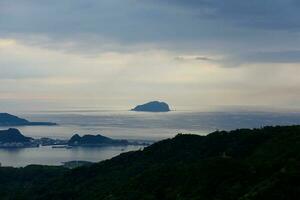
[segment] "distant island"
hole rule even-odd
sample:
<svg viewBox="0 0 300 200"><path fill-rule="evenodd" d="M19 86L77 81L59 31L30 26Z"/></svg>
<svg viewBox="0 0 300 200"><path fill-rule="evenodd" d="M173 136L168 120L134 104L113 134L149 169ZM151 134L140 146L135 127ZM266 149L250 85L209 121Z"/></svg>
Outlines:
<svg viewBox="0 0 300 200"><path fill-rule="evenodd" d="M50 126L57 125L56 123L48 122L31 122L25 119L21 118L18 117L7 113L0 113L0 126Z"/></svg>
<svg viewBox="0 0 300 200"><path fill-rule="evenodd" d="M86 135L82 136L82 137L77 134L73 135L75 136L72 136L68 143L69 146L106 146L125 145L129 145L130 143L126 140L117 140L107 137L100 135Z"/></svg>
<svg viewBox="0 0 300 200"><path fill-rule="evenodd" d="M169 105L167 103L163 102L155 101L151 101L153 102L144 103L146 104L139 105L132 109L131 110L131 111L146 112L169 112L170 110Z"/></svg>

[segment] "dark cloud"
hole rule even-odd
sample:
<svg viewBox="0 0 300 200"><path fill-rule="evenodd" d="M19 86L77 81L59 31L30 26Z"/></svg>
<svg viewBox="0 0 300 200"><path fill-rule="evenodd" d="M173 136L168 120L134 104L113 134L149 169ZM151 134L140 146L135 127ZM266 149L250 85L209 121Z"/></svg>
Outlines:
<svg viewBox="0 0 300 200"><path fill-rule="evenodd" d="M175 57L175 60L184 60L182 61L187 60L192 60L207 61L218 61L215 59L210 57L204 56L179 56Z"/></svg>
<svg viewBox="0 0 300 200"><path fill-rule="evenodd" d="M170 5L174 5L189 10L200 17L203 17L216 20L222 20L230 22L235 24L265 29L296 29L300 28L300 12L299 14L300 5L299 1L295 0L253 0L249 1L231 0L222 1L216 0L184 0L186 1L178 0L162 0L163 3Z"/></svg>
<svg viewBox="0 0 300 200"><path fill-rule="evenodd" d="M282 49L292 50L297 48L300 44L299 34L300 22L300 3L296 0L253 0L249 1L233 0L222 1L218 0L107 0L100 1L96 0L54 0L50 1L28 0L0 0L0 37L17 37L29 44L42 46L47 48L68 49L85 53L96 53L105 50L109 51L120 50L129 51L134 46L165 48L182 53L200 54L203 52L208 54L213 53L235 58L241 56L237 59L240 63L243 59L277 62L278 57L266 55L269 59L258 59L259 55L252 55L252 52L276 52ZM209 61L210 58L202 58L197 59ZM39 35L47 39L40 40Z"/></svg>
<svg viewBox="0 0 300 200"><path fill-rule="evenodd" d="M207 61L215 61L215 59L208 57L200 56L195 57L196 60Z"/></svg>

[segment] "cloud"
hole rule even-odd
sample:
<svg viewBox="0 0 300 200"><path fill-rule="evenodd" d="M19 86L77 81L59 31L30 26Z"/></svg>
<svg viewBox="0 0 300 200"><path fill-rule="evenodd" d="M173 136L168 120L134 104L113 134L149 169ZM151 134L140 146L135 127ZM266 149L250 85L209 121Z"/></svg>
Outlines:
<svg viewBox="0 0 300 200"><path fill-rule="evenodd" d="M198 60L207 61L214 61L214 59L207 57L202 56L198 56L194 59Z"/></svg>
<svg viewBox="0 0 300 200"><path fill-rule="evenodd" d="M187 60L192 60L207 61L217 61L217 59L215 58L210 57L206 56L195 56L191 55L193 56L179 56L175 57L175 60L184 60L182 61Z"/></svg>
<svg viewBox="0 0 300 200"><path fill-rule="evenodd" d="M289 50L285 51L273 51L259 52L255 52L247 55L241 56L242 60L244 60L248 62L265 63L300 63L300 50Z"/></svg>
<svg viewBox="0 0 300 200"><path fill-rule="evenodd" d="M299 18L300 20L300 15L299 11L300 5L299 1L295 0L266 0L262 1L258 0L247 1L231 0L224 1L212 0L188 0L184 1L178 0L166 0L162 1L159 1L166 5L176 6L183 9L186 9L193 13L195 16L202 17L213 20L220 20L225 22L229 22L238 25L245 26L249 26L253 28L268 29L280 29L284 30L289 29L299 29L300 25Z"/></svg>
<svg viewBox="0 0 300 200"><path fill-rule="evenodd" d="M294 49L300 45L299 35L300 15L299 11L300 3L294 0L267 0L263 1L257 0L248 1L232 0L225 1L213 0L165 0L161 1L155 0L144 0L140 1L128 0L105 0L101 1L93 0L86 1L82 0L65 1L55 0L47 2L35 0L21 1L0 0L0 38L16 38L24 43L62 51L69 51L94 55L100 52L111 51L125 52L156 48L191 54L217 54L235 57L243 50L243 54L256 50L265 51L277 51L281 49Z"/></svg>
<svg viewBox="0 0 300 200"><path fill-rule="evenodd" d="M279 65L283 68L291 64L296 65L300 63L300 50L292 50L270 51L263 51L257 50L259 51L254 51L238 53L236 55L232 55L221 59L216 62L220 65L219 66L228 68L235 67L243 67L247 66L248 67L252 65L259 65L263 67L267 65Z"/></svg>

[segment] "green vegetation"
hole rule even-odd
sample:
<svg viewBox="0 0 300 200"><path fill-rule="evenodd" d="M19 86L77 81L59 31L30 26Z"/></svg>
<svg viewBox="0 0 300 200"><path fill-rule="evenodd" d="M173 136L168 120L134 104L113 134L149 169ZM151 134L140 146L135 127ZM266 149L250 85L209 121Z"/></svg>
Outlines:
<svg viewBox="0 0 300 200"><path fill-rule="evenodd" d="M86 161L82 161L74 160L76 161L72 161L64 162L63 165L65 167L71 169L77 168L83 166L89 166L93 164L94 163Z"/></svg>
<svg viewBox="0 0 300 200"><path fill-rule="evenodd" d="M0 168L0 191L1 199L26 199L30 200L41 199L75 199L90 200L88 199L118 200L251 200L259 199L266 200L293 200L299 199L300 193L300 126L290 126L288 127L268 127L253 130L243 129L227 132L222 131L212 133L207 136L185 135L178 135L174 138L156 143L140 151L125 153L112 159L88 166L81 167L71 170L60 167L30 166L18 169L14 168Z"/></svg>

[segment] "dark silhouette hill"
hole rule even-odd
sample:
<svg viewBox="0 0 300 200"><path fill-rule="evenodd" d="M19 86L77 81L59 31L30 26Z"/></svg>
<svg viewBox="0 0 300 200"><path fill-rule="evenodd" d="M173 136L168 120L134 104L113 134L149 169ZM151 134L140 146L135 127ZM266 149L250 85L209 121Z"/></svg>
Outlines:
<svg viewBox="0 0 300 200"><path fill-rule="evenodd" d="M30 166L23 168L0 168L0 194L3 199L25 199L86 200L98 199L109 200L197 200L203 199L208 200L298 200L300 195L300 126L288 126L286 127L267 127L260 129L241 129L229 132L219 131L212 133L207 136L189 135L178 135L174 138L161 141L139 151L124 153L111 159L99 163L70 170L60 167Z"/></svg>
<svg viewBox="0 0 300 200"><path fill-rule="evenodd" d="M31 122L25 119L20 118L16 116L6 113L0 113L0 126L41 126L45 125L46 126L57 125L56 123L46 122Z"/></svg>
<svg viewBox="0 0 300 200"><path fill-rule="evenodd" d="M149 102L145 104L139 105L132 109L132 111L151 112L169 112L170 110L169 105L167 103L163 102L155 101L151 101L153 102Z"/></svg>

